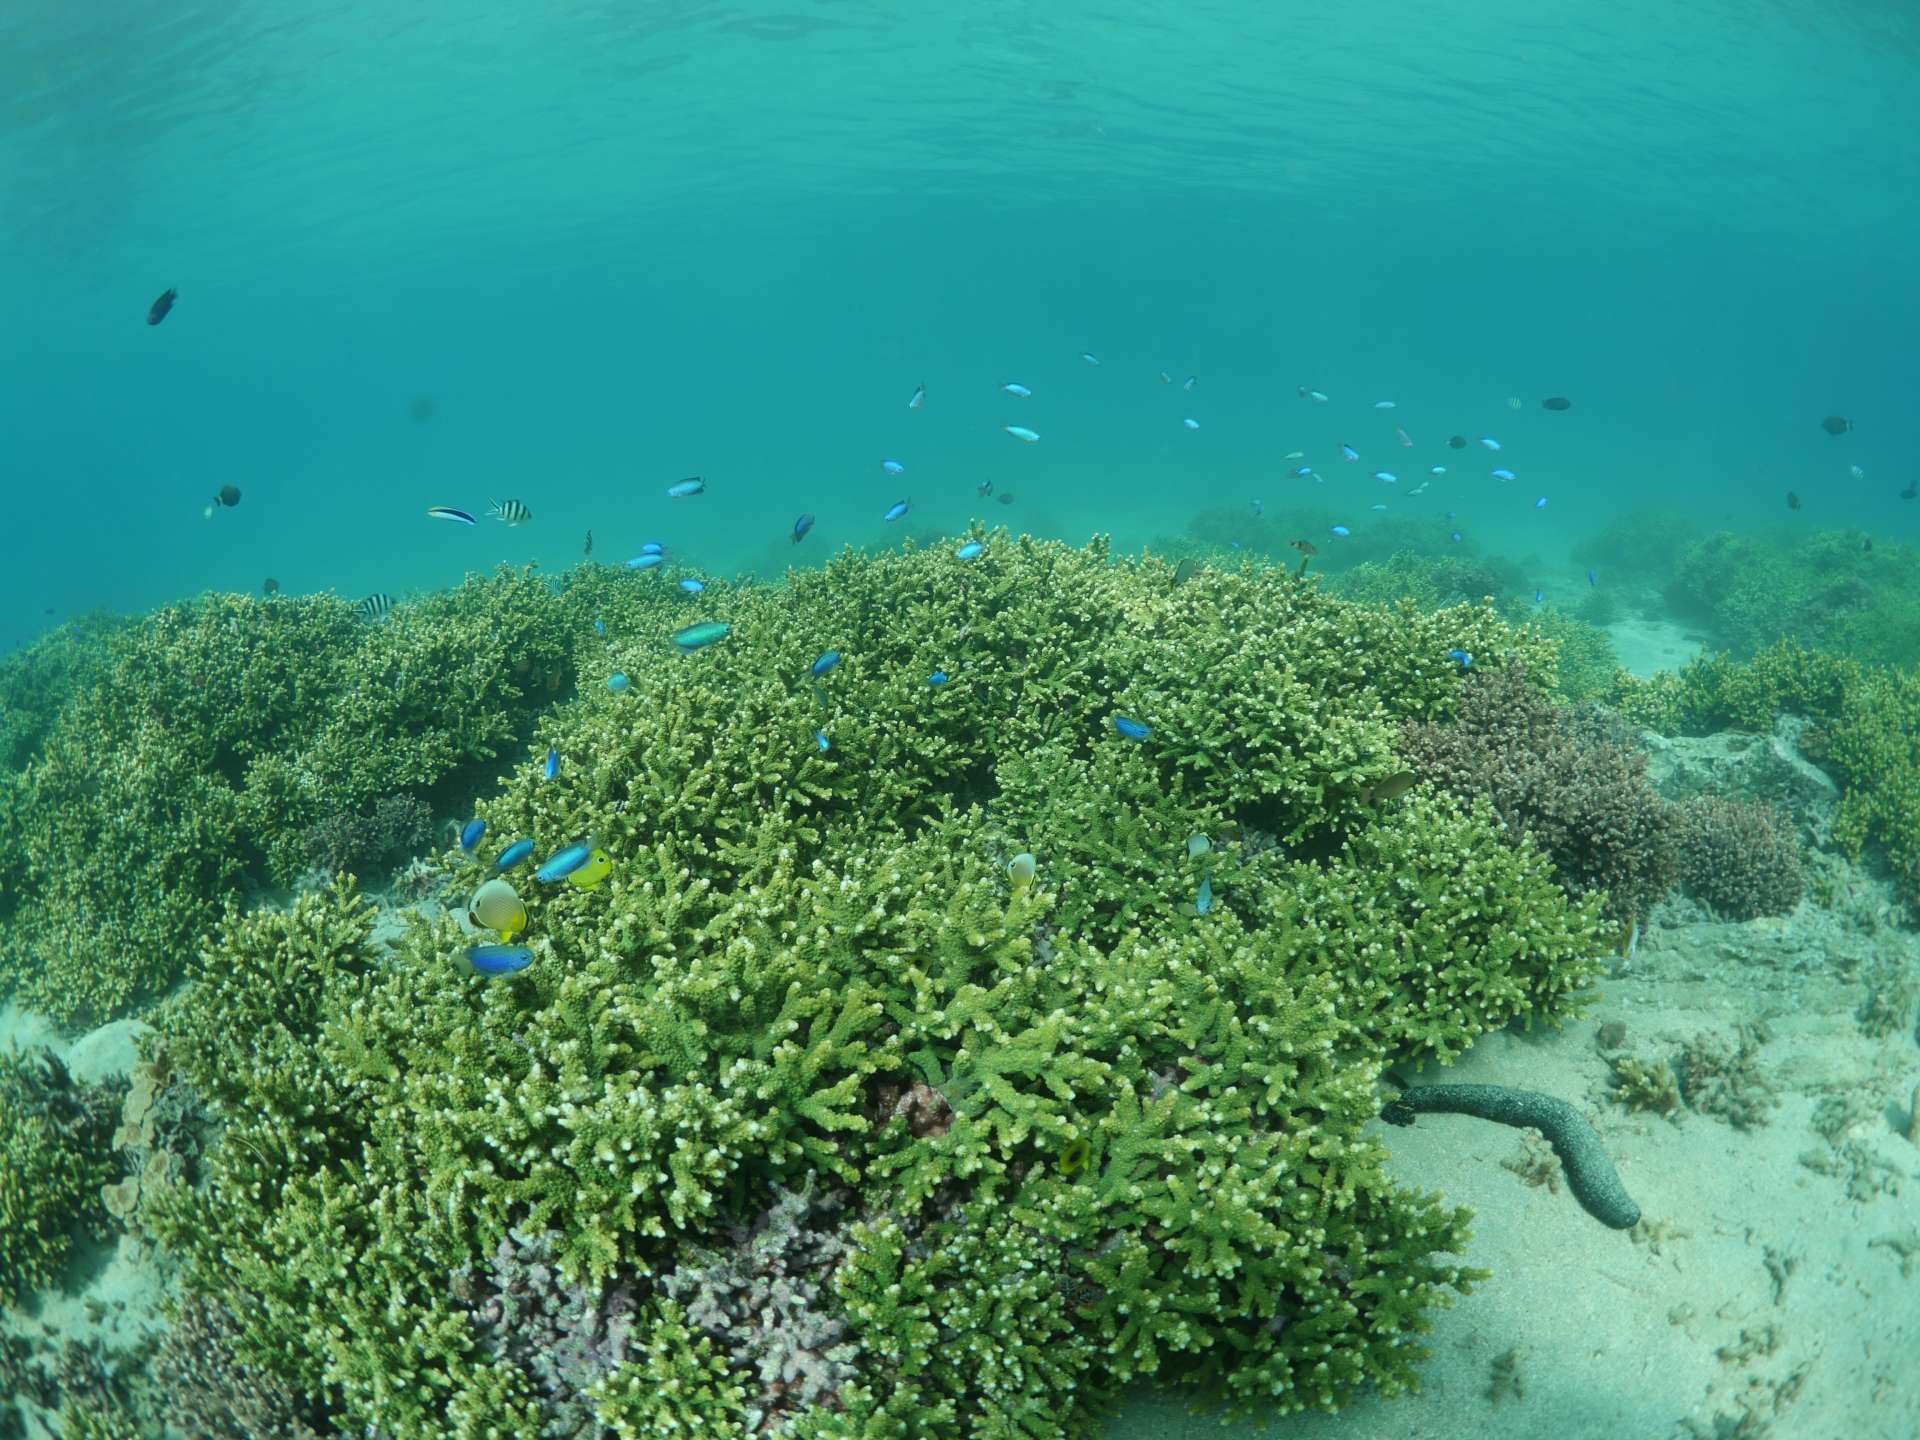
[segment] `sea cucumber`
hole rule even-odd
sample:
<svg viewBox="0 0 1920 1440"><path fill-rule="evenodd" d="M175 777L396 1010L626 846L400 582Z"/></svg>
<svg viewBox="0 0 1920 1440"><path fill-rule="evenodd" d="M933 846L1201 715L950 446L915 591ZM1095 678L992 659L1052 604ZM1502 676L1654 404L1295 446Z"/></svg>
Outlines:
<svg viewBox="0 0 1920 1440"><path fill-rule="evenodd" d="M1592 1125L1566 1102L1540 1093L1501 1086L1462 1084L1411 1087L1382 1109L1382 1119L1397 1125L1411 1125L1418 1113L1458 1113L1542 1132L1563 1164L1571 1190L1586 1211L1611 1228L1628 1229L1638 1222L1642 1213L1625 1188Z"/></svg>

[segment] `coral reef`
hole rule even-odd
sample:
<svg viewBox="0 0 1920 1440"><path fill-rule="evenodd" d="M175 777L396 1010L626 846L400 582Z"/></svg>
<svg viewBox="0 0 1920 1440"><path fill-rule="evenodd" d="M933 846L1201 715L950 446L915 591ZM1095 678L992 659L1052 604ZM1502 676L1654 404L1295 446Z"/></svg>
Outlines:
<svg viewBox="0 0 1920 1440"><path fill-rule="evenodd" d="M345 811L330 815L308 827L303 840L307 864L326 878L338 873L360 873L394 863L427 840L432 832L431 811L424 801L413 795L401 794L383 797L364 815Z"/></svg>
<svg viewBox="0 0 1920 1440"><path fill-rule="evenodd" d="M564 1278L554 1261L556 1235L551 1231L533 1237L511 1230L499 1242L484 1272L470 1263L455 1271L451 1287L455 1297L470 1313L470 1330L484 1354L514 1365L528 1377L542 1411L542 1434L557 1440L596 1440L602 1435L591 1391L628 1361L635 1351L633 1328L639 1303L637 1286L624 1280L592 1283Z"/></svg>
<svg viewBox="0 0 1920 1440"><path fill-rule="evenodd" d="M661 1291L679 1304L689 1322L704 1331L729 1358L735 1371L749 1371L759 1390L745 1405L744 1421L751 1434L782 1428L787 1417L812 1405L839 1409L839 1389L856 1379L858 1348L846 1338L846 1324L821 1305L822 1290L847 1248L845 1237L817 1220L832 1217L852 1197L836 1191L817 1205L809 1193L779 1190L775 1202L746 1226L733 1229L726 1249L693 1248L659 1283Z"/></svg>
<svg viewBox="0 0 1920 1440"><path fill-rule="evenodd" d="M109 1214L131 1228L137 1228L142 1197L176 1181L191 1179L207 1120L197 1094L176 1079L174 1068L163 1050L151 1046L152 1053L134 1068L111 1143L121 1158L125 1178L102 1187L102 1200Z"/></svg>
<svg viewBox="0 0 1920 1440"><path fill-rule="evenodd" d="M575 617L578 696L541 719L528 756L477 809L492 837L531 836L541 857L590 835L612 863L595 886L526 884L528 967L491 981L460 963L471 938L456 916L411 914L392 945L376 944L367 905L344 880L278 910L229 911L156 1021L166 1055L223 1128L198 1168L141 1196L141 1224L180 1265L187 1290L228 1304L233 1357L349 1431L402 1440L457 1434L768 1434L844 1437L1091 1436L1119 1387L1150 1377L1231 1411L1291 1412L1416 1383L1429 1311L1484 1277L1458 1262L1466 1215L1389 1179L1370 1123L1388 1054L1451 1059L1492 1028L1577 1014L1601 944L1597 901L1568 899L1542 853L1504 838L1492 814L1403 783L1402 726L1449 718L1466 688L1450 648L1547 665L1552 647L1482 607L1353 606L1280 568L1200 569L1176 589L1167 564L976 531L984 552L963 564L941 548L841 558L774 588L710 582L700 603L730 634L690 655L669 643L688 615L653 577L581 567L556 600ZM845 655L828 676L809 673L825 649ZM565 757L552 781L533 757Z"/></svg>
<svg viewBox="0 0 1920 1440"><path fill-rule="evenodd" d="M1894 541L1876 542L1858 530L1827 530L1808 535L1796 532L1719 532L1694 542L1678 559L1666 596L1675 611L1709 627L1717 646L1742 656L1752 655L1782 640L1850 656L1866 663L1910 666L1920 662L1920 635L1911 618L1920 608L1920 549Z"/></svg>
<svg viewBox="0 0 1920 1440"><path fill-rule="evenodd" d="M85 687L111 662L114 639L133 622L96 612L66 623L22 648L0 658L0 772L16 771L25 765L72 696Z"/></svg>
<svg viewBox="0 0 1920 1440"><path fill-rule="evenodd" d="M1629 1110L1650 1111L1670 1118L1681 1108L1682 1100L1677 1080L1670 1066L1663 1062L1648 1062L1631 1055L1620 1055L1612 1058L1615 1098Z"/></svg>
<svg viewBox="0 0 1920 1440"><path fill-rule="evenodd" d="M1523 666L1473 670L1462 686L1458 714L1451 723L1418 722L1405 727L1404 749L1413 771L1466 802L1486 800L1516 843L1529 838L1550 857L1570 896L1604 894L1607 915L1625 921L1641 917L1670 887L1675 871L1672 810L1647 782L1645 755L1618 742L1597 738L1531 683Z"/></svg>
<svg viewBox="0 0 1920 1440"><path fill-rule="evenodd" d="M1920 912L1920 669L1872 668L1857 661L1781 642L1742 664L1722 656L1697 660L1678 673L1643 681L1622 677L1613 701L1634 719L1670 734L1703 734L1728 726L1767 731L1783 713L1806 719L1801 742L1809 757L1837 776L1844 790L1832 823L1832 842L1856 861L1869 846L1880 847L1908 903Z"/></svg>
<svg viewBox="0 0 1920 1440"><path fill-rule="evenodd" d="M155 1393L152 1406L184 1440L317 1440L322 1422L280 1379L239 1359L234 1350L239 1327L222 1301L190 1293L180 1297L174 1322L159 1344L151 1365Z"/></svg>
<svg viewBox="0 0 1920 1440"><path fill-rule="evenodd" d="M536 712L556 697L550 678L571 673L569 652L586 623L577 605L528 574L501 573L398 608L373 626L337 597L210 595L158 611L116 638L113 660L67 700L26 768L0 788L0 937L18 960L0 981L19 984L25 1002L63 1022L109 1019L171 987L226 903L257 887L290 885L307 863L310 828L330 816L362 815L381 797L404 791L442 802L524 741Z"/></svg>
<svg viewBox="0 0 1920 1440"><path fill-rule="evenodd" d="M1700 1113L1720 1118L1743 1130L1767 1124L1771 1110L1779 1104L1776 1089L1759 1064L1758 1053L1766 1038L1763 1027L1743 1026L1733 1046L1712 1033L1701 1033L1683 1047L1676 1069L1681 1093L1689 1107Z"/></svg>
<svg viewBox="0 0 1920 1440"><path fill-rule="evenodd" d="M117 1089L77 1085L54 1052L43 1048L25 1053L0 1052L0 1308L14 1304L24 1293L54 1281L67 1256L76 1230L100 1231L104 1220L99 1192L113 1171L108 1141L119 1102Z"/></svg>
<svg viewBox="0 0 1920 1440"><path fill-rule="evenodd" d="M1772 807L1712 796L1697 796L1676 806L1674 836L1680 889L1727 919L1745 920L1791 912L1805 891L1805 881L1798 841L1790 825Z"/></svg>

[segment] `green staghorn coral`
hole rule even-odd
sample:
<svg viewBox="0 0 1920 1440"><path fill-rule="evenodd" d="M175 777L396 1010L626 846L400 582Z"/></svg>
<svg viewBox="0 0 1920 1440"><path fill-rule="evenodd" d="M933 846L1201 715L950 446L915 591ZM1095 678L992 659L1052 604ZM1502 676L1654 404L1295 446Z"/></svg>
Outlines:
<svg viewBox="0 0 1920 1440"><path fill-rule="evenodd" d="M13 1305L27 1293L55 1281L69 1253L76 1232L104 1232L106 1217L99 1192L116 1174L109 1142L120 1101L103 1087L76 1085L56 1055L45 1049L25 1053L0 1051L0 1310Z"/></svg>
<svg viewBox="0 0 1920 1440"><path fill-rule="evenodd" d="M986 534L987 554L964 564L942 550L852 557L773 589L711 584L695 616L650 581L583 567L562 588L580 696L543 717L529 755L481 810L493 837L533 836L540 856L590 836L615 860L594 889L522 879L534 964L494 982L463 969L464 911L415 917L385 952L350 882L277 911L228 912L187 989L162 1010L160 1044L227 1127L196 1188L175 1182L144 1201L143 1224L181 1260L190 1290L234 1297L233 1361L284 1385L349 1429L393 1438L538 1432L590 1402L616 1434L848 1436L1095 1435L1120 1385L1163 1374L1234 1410L1336 1408L1363 1385L1393 1393L1416 1384L1427 1311L1481 1277L1448 1259L1465 1244L1465 1213L1392 1185L1368 1126L1389 1054L1453 1057L1489 1028L1573 1012L1599 949L1595 907L1568 902L1541 853L1505 842L1488 814L1415 793L1377 800L1406 723L1451 715L1461 680L1448 648L1550 656L1483 606L1433 612L1348 605L1281 570L1203 571L1176 589L1164 564ZM487 1286L557 1286L543 1325L571 1327L565 1384L489 1334L507 1299ZM811 1343L783 1352L730 1308L764 1281ZM724 618L729 638L689 656L667 638L690 618ZM1022 850L1038 857L1032 884L1012 885L1004 866ZM826 648L846 657L816 685L807 667ZM1114 732L1116 713L1152 727L1139 744ZM564 759L552 782L532 759L551 745ZM1204 872L1216 898L1203 916L1190 904Z"/></svg>
<svg viewBox="0 0 1920 1440"><path fill-rule="evenodd" d="M0 922L7 944L28 962L11 968L26 1002L64 1022L110 1018L177 982L192 951L228 900L258 887L287 885L307 866L310 829L330 816L358 813L399 790L446 798L523 738L535 710L571 685L571 637L584 623L577 610L537 578L503 572L398 608L382 624L367 625L339 598L215 595L161 610L115 637L113 658L60 711L36 756L0 790L0 852L11 872L0 876Z"/></svg>

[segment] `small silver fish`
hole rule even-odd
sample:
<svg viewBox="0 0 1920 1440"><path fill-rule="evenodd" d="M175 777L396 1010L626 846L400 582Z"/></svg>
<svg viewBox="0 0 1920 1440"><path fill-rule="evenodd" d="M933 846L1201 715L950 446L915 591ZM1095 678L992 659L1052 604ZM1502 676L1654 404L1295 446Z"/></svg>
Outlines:
<svg viewBox="0 0 1920 1440"><path fill-rule="evenodd" d="M690 477L667 488L666 493L670 498L686 498L703 493L705 486L704 481L700 476Z"/></svg>
<svg viewBox="0 0 1920 1440"><path fill-rule="evenodd" d="M487 514L511 526L517 526L531 520L531 511L519 500L509 499L503 502L490 500Z"/></svg>
<svg viewBox="0 0 1920 1440"><path fill-rule="evenodd" d="M914 391L906 407L912 410L917 410L923 406L926 396L926 387L923 382Z"/></svg>
<svg viewBox="0 0 1920 1440"><path fill-rule="evenodd" d="M1027 427L1011 425L1001 427L1011 436L1026 443L1037 443L1040 437L1038 433Z"/></svg>
<svg viewBox="0 0 1920 1440"><path fill-rule="evenodd" d="M1029 387L1015 382L1006 382L1000 387L1004 392L1020 398L1029 398L1032 393Z"/></svg>

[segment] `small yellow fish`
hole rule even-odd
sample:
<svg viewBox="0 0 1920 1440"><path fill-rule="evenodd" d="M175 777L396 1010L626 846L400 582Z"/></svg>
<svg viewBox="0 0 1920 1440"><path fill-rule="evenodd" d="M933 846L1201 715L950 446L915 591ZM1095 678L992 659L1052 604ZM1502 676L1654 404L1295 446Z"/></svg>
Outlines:
<svg viewBox="0 0 1920 1440"><path fill-rule="evenodd" d="M591 890L603 881L612 869L611 859L604 850L596 847L586 862L567 876L569 883L583 890Z"/></svg>
<svg viewBox="0 0 1920 1440"><path fill-rule="evenodd" d="M494 930L508 943L527 929L527 911L514 889L504 879L494 878L481 885L475 892L469 906L469 921L477 928Z"/></svg>
<svg viewBox="0 0 1920 1440"><path fill-rule="evenodd" d="M1067 1142L1060 1151L1057 1163L1059 1172L1063 1176L1070 1176L1086 1168L1090 1159L1090 1144L1085 1138L1076 1138Z"/></svg>

